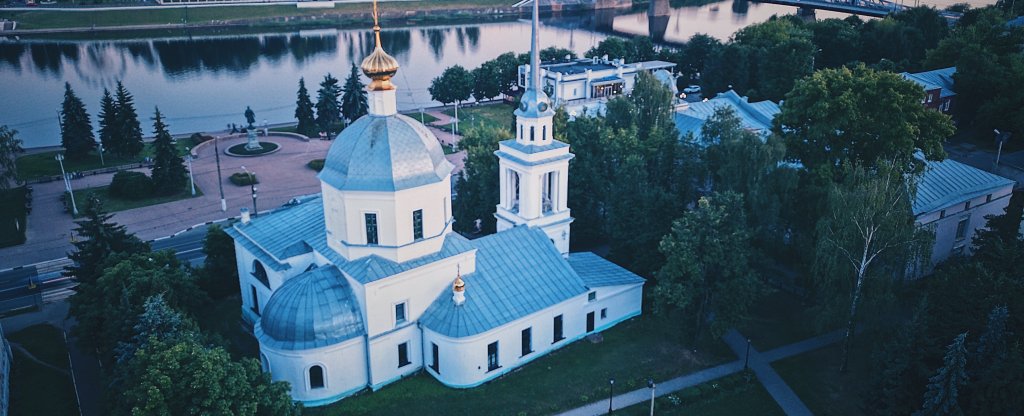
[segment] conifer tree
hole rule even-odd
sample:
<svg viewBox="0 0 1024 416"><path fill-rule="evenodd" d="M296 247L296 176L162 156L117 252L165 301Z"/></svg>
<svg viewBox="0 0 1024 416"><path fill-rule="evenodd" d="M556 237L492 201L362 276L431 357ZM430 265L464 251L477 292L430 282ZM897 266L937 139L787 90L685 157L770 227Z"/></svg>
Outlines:
<svg viewBox="0 0 1024 416"><path fill-rule="evenodd" d="M342 115L349 123L354 121L367 113L368 109L367 95L365 87L360 78L359 70L353 62L350 74L347 79L343 88L342 105Z"/></svg>
<svg viewBox="0 0 1024 416"><path fill-rule="evenodd" d="M311 100L303 78L300 78L297 96L297 105L295 115L298 122L296 130L300 134L306 135L308 137L313 137L317 135L317 131L313 104Z"/></svg>
<svg viewBox="0 0 1024 416"><path fill-rule="evenodd" d="M70 83L66 82L64 98L60 115L62 145L65 149L67 158L83 158L96 147L89 114L87 112L84 104L71 88Z"/></svg>
<svg viewBox="0 0 1024 416"><path fill-rule="evenodd" d="M150 251L149 245L126 231L124 226L109 221L113 216L105 212L101 201L90 194L85 203L84 212L85 220L75 222L78 226L74 231L79 240L73 243L76 249L67 256L73 261L73 265L66 267L63 274L84 283L96 281L102 273L101 267L106 259L114 254L123 253L131 254Z"/></svg>
<svg viewBox="0 0 1024 416"><path fill-rule="evenodd" d="M326 132L330 137L332 132L331 128L340 122L340 114L341 108L339 100L341 90L338 84L338 80L328 73L320 84L320 88L318 92L318 100L316 104L316 122L321 131Z"/></svg>
<svg viewBox="0 0 1024 416"><path fill-rule="evenodd" d="M21 140L17 138L17 130L10 129L5 125L0 125L0 189L9 189L18 185L20 181L17 172L17 157L24 152Z"/></svg>
<svg viewBox="0 0 1024 416"><path fill-rule="evenodd" d="M154 161L151 173L153 184L153 189L156 194L170 195L181 191L184 187L187 180L187 173L183 159L179 154L160 112L157 107L153 120L155 138L154 145Z"/></svg>
<svg viewBox="0 0 1024 416"><path fill-rule="evenodd" d="M980 375L988 372L990 366L1003 360L1007 353L1006 331L1007 321L1009 315L1007 306L1003 305L994 307L989 314L985 331L980 337L976 352L972 375Z"/></svg>
<svg viewBox="0 0 1024 416"><path fill-rule="evenodd" d="M111 149L112 153L123 156L133 156L139 154L144 148L141 125L134 104L134 98L127 90L119 80L115 92L116 104L116 114L117 126L115 130L116 134L120 136L116 141L118 145L115 149Z"/></svg>
<svg viewBox="0 0 1024 416"><path fill-rule="evenodd" d="M939 368L936 374L930 378L924 397L924 403L920 411L915 412L915 416L963 415L963 413L958 403L959 390L966 385L968 380L966 369L967 352L965 346L966 333L960 333L947 348L943 366Z"/></svg>
<svg viewBox="0 0 1024 416"><path fill-rule="evenodd" d="M120 147L120 135L117 130L118 126L117 115L117 104L108 89L104 88L104 92L100 102L101 108L98 115L99 129L99 138L106 152Z"/></svg>

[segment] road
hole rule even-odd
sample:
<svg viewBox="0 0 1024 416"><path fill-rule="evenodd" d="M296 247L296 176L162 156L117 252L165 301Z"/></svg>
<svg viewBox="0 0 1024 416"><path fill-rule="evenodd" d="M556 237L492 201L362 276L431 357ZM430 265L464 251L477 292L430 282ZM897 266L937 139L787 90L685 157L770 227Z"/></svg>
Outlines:
<svg viewBox="0 0 1024 416"><path fill-rule="evenodd" d="M72 264L66 257L34 264L17 267L0 273L0 315L11 311L38 306L45 302L58 301L71 295L77 283L61 274L64 267ZM206 254L202 251L206 233L205 227L199 227L168 238L151 241L152 250L164 250L169 249L175 251L179 260L201 266Z"/></svg>

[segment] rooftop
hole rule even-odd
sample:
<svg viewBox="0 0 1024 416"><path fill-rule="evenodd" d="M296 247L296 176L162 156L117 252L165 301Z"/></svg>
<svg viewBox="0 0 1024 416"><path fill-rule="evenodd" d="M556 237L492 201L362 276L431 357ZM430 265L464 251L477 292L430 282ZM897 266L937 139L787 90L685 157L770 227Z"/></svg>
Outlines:
<svg viewBox="0 0 1024 416"><path fill-rule="evenodd" d="M728 90L706 101L689 103L688 107L675 113L675 124L681 136L685 137L688 133L692 133L695 139L700 142L701 129L705 121L712 116L719 107L731 107L740 119L743 126L748 129L765 134L771 130L773 117L780 111L779 104L767 100L753 103L749 102L747 97L742 97L732 90Z"/></svg>
<svg viewBox="0 0 1024 416"><path fill-rule="evenodd" d="M260 323L256 328L256 335L265 345L286 350L297 350L324 347L363 335L365 331L358 302L346 280L339 270L332 266L325 266L306 272L287 280L271 297L264 308Z"/></svg>
<svg viewBox="0 0 1024 416"><path fill-rule="evenodd" d="M953 75L956 73L956 66L917 73L912 73L904 72L900 74L903 78L919 84L926 90L941 89L940 94L941 98L949 97L955 95Z"/></svg>
<svg viewBox="0 0 1024 416"><path fill-rule="evenodd" d="M995 190L1014 185L1014 181L967 165L950 159L940 161L928 161L921 179L917 186L917 193L912 208L915 216L939 210L990 193Z"/></svg>

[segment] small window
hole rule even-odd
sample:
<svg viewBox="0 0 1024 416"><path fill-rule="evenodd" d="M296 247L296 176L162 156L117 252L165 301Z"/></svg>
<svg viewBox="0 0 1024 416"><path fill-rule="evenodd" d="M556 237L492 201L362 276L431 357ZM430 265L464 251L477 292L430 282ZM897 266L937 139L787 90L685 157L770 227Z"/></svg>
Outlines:
<svg viewBox="0 0 1024 416"><path fill-rule="evenodd" d="M409 355L409 351L408 342L405 342L398 345L398 367L400 368L410 364Z"/></svg>
<svg viewBox="0 0 1024 416"><path fill-rule="evenodd" d="M423 214L422 209L413 211L413 234L414 240L423 239Z"/></svg>
<svg viewBox="0 0 1024 416"><path fill-rule="evenodd" d="M992 201L992 194L988 194L986 197L986 203L988 203Z"/></svg>
<svg viewBox="0 0 1024 416"><path fill-rule="evenodd" d="M488 363L488 371L492 371L500 368L498 357L498 342L494 342L487 345Z"/></svg>
<svg viewBox="0 0 1024 416"><path fill-rule="evenodd" d="M546 132L547 133L546 129L546 125L544 126L542 126L542 140L546 140L547 138Z"/></svg>
<svg viewBox="0 0 1024 416"><path fill-rule="evenodd" d="M535 139L535 128L536 127L532 126L530 128L530 141L534 141Z"/></svg>
<svg viewBox="0 0 1024 416"><path fill-rule="evenodd" d="M532 347L532 328L527 328L521 331L521 356L525 356L533 352Z"/></svg>
<svg viewBox="0 0 1024 416"><path fill-rule="evenodd" d="M406 303L404 302L395 305L395 322L396 326L406 322L407 318L406 313Z"/></svg>
<svg viewBox="0 0 1024 416"><path fill-rule="evenodd" d="M971 207L971 201L967 201L965 204L965 208L964 209L965 211L970 209Z"/></svg>
<svg viewBox="0 0 1024 416"><path fill-rule="evenodd" d="M588 302L592 302L596 300L596 291L593 291L588 293Z"/></svg>
<svg viewBox="0 0 1024 416"><path fill-rule="evenodd" d="M252 275L265 286L269 288L269 282L267 273L262 263L258 260L254 260L252 266Z"/></svg>
<svg viewBox="0 0 1024 416"><path fill-rule="evenodd" d="M251 308L254 313L258 316L260 315L260 310L259 306L258 293L256 287L251 285L251 298L252 304Z"/></svg>
<svg viewBox="0 0 1024 416"><path fill-rule="evenodd" d="M563 315L559 315L554 318L553 325L553 343L560 341L564 339L563 332Z"/></svg>
<svg viewBox="0 0 1024 416"><path fill-rule="evenodd" d="M524 137L523 129L523 125L520 124L519 127L519 137L521 141Z"/></svg>
<svg viewBox="0 0 1024 416"><path fill-rule="evenodd" d="M607 308L602 308L600 312L600 317L602 320L607 318Z"/></svg>
<svg viewBox="0 0 1024 416"><path fill-rule="evenodd" d="M311 389L319 389L325 387L324 374L323 366L315 365L309 368L309 381Z"/></svg>
<svg viewBox="0 0 1024 416"><path fill-rule="evenodd" d="M962 240L966 238L966 234L969 221L969 218L963 218L958 222L956 232L956 240Z"/></svg>
<svg viewBox="0 0 1024 416"><path fill-rule="evenodd" d="M439 346L435 343L431 343L432 347L432 362L431 366L435 373L440 373L439 368Z"/></svg>
<svg viewBox="0 0 1024 416"><path fill-rule="evenodd" d="M941 210L940 213L940 218L945 218L946 215L946 211L945 210Z"/></svg>
<svg viewBox="0 0 1024 416"><path fill-rule="evenodd" d="M365 213L365 221L367 240L367 244L372 245L378 244L378 234L377 215L373 213Z"/></svg>

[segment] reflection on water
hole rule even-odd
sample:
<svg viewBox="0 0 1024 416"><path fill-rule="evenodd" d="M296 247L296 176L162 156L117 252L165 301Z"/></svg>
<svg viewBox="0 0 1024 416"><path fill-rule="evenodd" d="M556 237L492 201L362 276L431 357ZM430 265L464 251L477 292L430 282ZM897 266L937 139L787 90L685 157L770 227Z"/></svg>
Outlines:
<svg viewBox="0 0 1024 416"><path fill-rule="evenodd" d="M0 122L20 131L26 147L55 145L60 142L56 114L62 98L64 81L68 81L95 116L104 87L110 89L120 79L135 96L137 108L147 131L153 108L159 105L174 133L219 129L230 123L242 123L245 106L252 106L259 121L280 122L292 121L298 78L304 77L313 96L327 72L344 79L353 63L358 64L374 45L371 31L363 30L322 29L245 35L170 36L121 40L59 41L39 40L0 40L0 89L7 99L0 101ZM773 14L793 13L796 8L737 0L692 7L670 7L668 0L654 0L643 10L602 10L582 15L558 15L543 19L541 31L543 45L570 49L581 55L610 34L625 36L649 34L660 42L682 43L698 32L724 39L741 27L768 19ZM384 30L381 34L383 46L403 67L395 78L400 109L408 112L433 104L427 91L430 81L447 67L458 64L470 69L505 52L525 53L529 48L530 25L526 20L488 24ZM839 13L817 12L817 18L844 17Z"/></svg>

